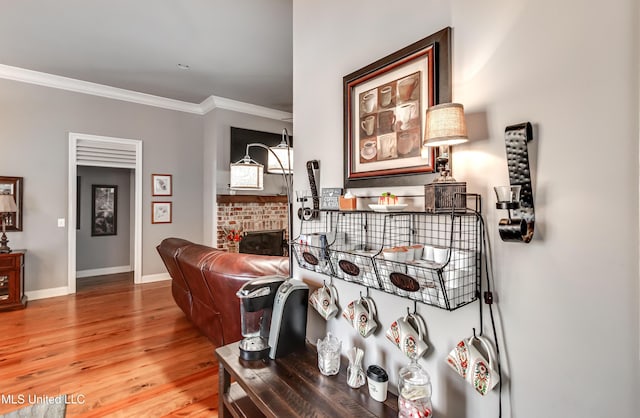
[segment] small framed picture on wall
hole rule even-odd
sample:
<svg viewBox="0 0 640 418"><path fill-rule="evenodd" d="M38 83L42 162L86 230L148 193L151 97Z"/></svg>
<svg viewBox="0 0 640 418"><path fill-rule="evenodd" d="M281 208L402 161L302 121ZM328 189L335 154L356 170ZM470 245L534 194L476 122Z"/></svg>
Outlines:
<svg viewBox="0 0 640 418"><path fill-rule="evenodd" d="M172 175L168 174L152 174L152 196L172 196Z"/></svg>
<svg viewBox="0 0 640 418"><path fill-rule="evenodd" d="M152 202L152 224L172 223L172 202Z"/></svg>

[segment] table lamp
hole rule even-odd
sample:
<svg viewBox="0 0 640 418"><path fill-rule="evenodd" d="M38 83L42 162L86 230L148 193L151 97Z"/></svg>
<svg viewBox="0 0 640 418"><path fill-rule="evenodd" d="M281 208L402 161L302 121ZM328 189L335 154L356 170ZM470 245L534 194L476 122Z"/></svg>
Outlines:
<svg viewBox="0 0 640 418"><path fill-rule="evenodd" d="M429 107L426 112L425 135L423 147L440 147L440 155L436 160L435 165L440 169L440 175L432 183L425 185L425 211L430 212L437 212L464 211L466 207L466 182L458 182L452 177L449 165L450 159L450 146L463 143L468 141L463 105L456 103L445 103Z"/></svg>
<svg viewBox="0 0 640 418"><path fill-rule="evenodd" d="M2 235L0 239L0 253L10 253L11 249L7 246L8 240L6 234L6 224L10 214L17 211L17 207L14 199L12 195L8 194L0 194L0 216L2 219Z"/></svg>
<svg viewBox="0 0 640 418"><path fill-rule="evenodd" d="M439 182L456 182L450 175L451 171L449 166L450 156L450 146L460 144L468 141L467 130L464 115L464 109L462 104L454 103L446 103L429 107L426 112L425 135L423 147L440 147L441 152L436 162L436 167L440 166L440 170L441 176L434 181Z"/></svg>

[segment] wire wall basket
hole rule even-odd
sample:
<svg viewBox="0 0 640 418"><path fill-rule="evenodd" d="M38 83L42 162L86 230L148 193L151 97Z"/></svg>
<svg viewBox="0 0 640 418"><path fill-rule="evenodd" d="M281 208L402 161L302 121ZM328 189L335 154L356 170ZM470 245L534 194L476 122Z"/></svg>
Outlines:
<svg viewBox="0 0 640 418"><path fill-rule="evenodd" d="M478 211L468 210L446 213L405 212L383 213L364 211L321 211L318 219L302 221L301 228L302 232L293 242L294 254L300 267L396 295L448 310L453 310L477 300L481 270L481 227Z"/></svg>

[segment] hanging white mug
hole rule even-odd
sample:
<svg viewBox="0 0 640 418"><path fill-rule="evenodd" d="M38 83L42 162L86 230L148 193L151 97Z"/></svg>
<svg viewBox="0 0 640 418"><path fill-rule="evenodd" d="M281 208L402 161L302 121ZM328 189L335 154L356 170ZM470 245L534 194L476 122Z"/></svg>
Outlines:
<svg viewBox="0 0 640 418"><path fill-rule="evenodd" d="M492 390L499 381L500 377L496 367L496 361L490 344L485 337L479 336L461 340L447 356L447 363L462 377L475 388L477 392L483 395ZM483 348L488 359L477 348L473 343L479 342Z"/></svg>
<svg viewBox="0 0 640 418"><path fill-rule="evenodd" d="M424 339L426 335L426 326L422 318L416 313L412 314L408 314L392 323L386 333L386 337L392 342L408 357L412 359L421 357L429 348Z"/></svg>
<svg viewBox="0 0 640 418"><path fill-rule="evenodd" d="M362 336L365 338L373 333L377 327L376 317L377 313L372 299L368 297L361 297L357 300L351 301L342 312L342 317L346 319L358 332Z"/></svg>
<svg viewBox="0 0 640 418"><path fill-rule="evenodd" d="M335 315L339 310L339 309L336 303L337 291L333 285L328 285L324 284L323 286L315 290L309 297L309 304L326 320Z"/></svg>

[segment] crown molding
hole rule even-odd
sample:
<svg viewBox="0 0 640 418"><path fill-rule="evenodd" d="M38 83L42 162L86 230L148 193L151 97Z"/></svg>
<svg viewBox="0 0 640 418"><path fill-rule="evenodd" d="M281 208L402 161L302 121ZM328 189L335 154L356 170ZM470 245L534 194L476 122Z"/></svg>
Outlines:
<svg viewBox="0 0 640 418"><path fill-rule="evenodd" d="M46 73L15 67L0 64L0 78L48 87L108 98L173 110L189 113L201 114L201 109L199 105L195 104L114 87L99 84Z"/></svg>
<svg viewBox="0 0 640 418"><path fill-rule="evenodd" d="M201 103L204 114L205 114L212 110L217 108L239 112L281 121L291 121L293 117L293 113L273 109L257 105L216 96L211 96Z"/></svg>
<svg viewBox="0 0 640 418"><path fill-rule="evenodd" d="M104 85L51 74L0 64L0 78L85 94L129 102L188 113L203 115L217 108L235 111L271 119L291 121L293 117L292 113L282 111L212 95L199 104L181 101L177 100Z"/></svg>

